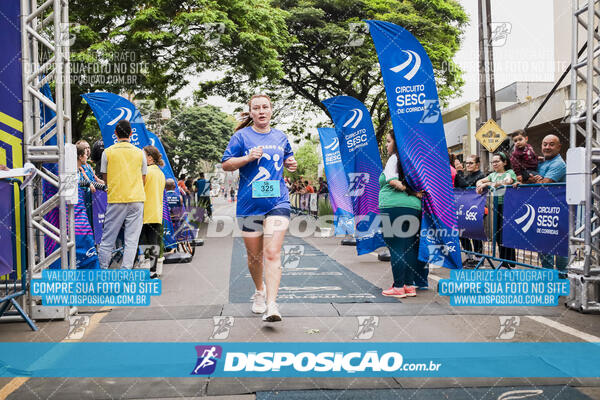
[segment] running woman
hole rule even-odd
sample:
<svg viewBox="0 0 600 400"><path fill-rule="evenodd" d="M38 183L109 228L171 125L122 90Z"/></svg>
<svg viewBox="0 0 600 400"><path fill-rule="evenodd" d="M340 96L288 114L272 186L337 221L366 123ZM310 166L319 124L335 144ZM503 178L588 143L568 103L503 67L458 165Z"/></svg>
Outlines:
<svg viewBox="0 0 600 400"><path fill-rule="evenodd" d="M276 301L281 277L281 249L289 223L290 211L289 194L283 178L283 167L293 173L297 167L289 141L284 133L271 127L272 105L269 97L261 94L252 96L249 102L249 113L244 113L244 118L237 127L222 158L222 166L225 171L240 170L240 177L237 200L237 211L238 223L242 231L248 258L248 267L255 286L255 293L253 297L252 312L259 314L264 313L262 319L266 322L282 321Z"/></svg>

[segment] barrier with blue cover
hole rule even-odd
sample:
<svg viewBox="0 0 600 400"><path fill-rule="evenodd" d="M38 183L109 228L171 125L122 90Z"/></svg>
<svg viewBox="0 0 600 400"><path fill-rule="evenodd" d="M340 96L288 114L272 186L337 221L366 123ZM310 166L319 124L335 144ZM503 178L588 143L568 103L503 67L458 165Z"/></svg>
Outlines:
<svg viewBox="0 0 600 400"><path fill-rule="evenodd" d="M562 183L550 183L500 187L492 189L481 195L477 194L474 188L455 189L455 196L457 207L458 226L462 238L487 241L482 252L463 250L461 252L481 257L475 268L479 268L486 263L493 268L510 267L517 265L534 268L540 268L539 261L546 257L568 257L569 208L566 202L566 185ZM503 258L498 254L500 247L518 250L522 253L517 253L514 260ZM529 260L526 259L529 251Z"/></svg>

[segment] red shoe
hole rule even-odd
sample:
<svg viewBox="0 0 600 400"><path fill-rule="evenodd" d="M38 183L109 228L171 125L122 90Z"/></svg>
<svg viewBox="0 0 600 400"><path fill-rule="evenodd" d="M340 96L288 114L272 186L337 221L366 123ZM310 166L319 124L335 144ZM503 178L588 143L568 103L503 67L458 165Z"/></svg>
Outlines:
<svg viewBox="0 0 600 400"><path fill-rule="evenodd" d="M391 287L391 288L382 291L382 295L388 297L404 298L407 297L404 287L402 288Z"/></svg>
<svg viewBox="0 0 600 400"><path fill-rule="evenodd" d="M416 295L416 290L415 286L409 286L405 285L404 288L405 292L407 297L415 297Z"/></svg>

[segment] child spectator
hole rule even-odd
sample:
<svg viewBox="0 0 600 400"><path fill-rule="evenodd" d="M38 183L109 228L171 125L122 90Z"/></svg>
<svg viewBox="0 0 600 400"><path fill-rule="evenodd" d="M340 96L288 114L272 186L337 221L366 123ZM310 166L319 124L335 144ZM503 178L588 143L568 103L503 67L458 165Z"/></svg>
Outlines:
<svg viewBox="0 0 600 400"><path fill-rule="evenodd" d="M175 181L172 179L167 179L165 183L165 187L167 196L167 200L170 210L172 210L177 207L181 207L183 203L182 196L177 194Z"/></svg>
<svg viewBox="0 0 600 400"><path fill-rule="evenodd" d="M532 147L528 142L528 137L524 130L517 130L512 134L512 138L515 144L512 154L510 156L510 162L519 182L527 182L531 176L536 174L538 163L538 159Z"/></svg>
<svg viewBox="0 0 600 400"><path fill-rule="evenodd" d="M146 199L144 204L143 223L141 234L139 238L139 245L146 245L159 246L159 251L158 258L163 257L163 229L162 225L163 215L163 195L165 187L165 176L158 166L163 166L164 162L158 149L153 146L145 146L144 151L148 166L146 180L144 187L145 195ZM153 264L150 269L152 277L157 277L161 275L163 271L158 271Z"/></svg>

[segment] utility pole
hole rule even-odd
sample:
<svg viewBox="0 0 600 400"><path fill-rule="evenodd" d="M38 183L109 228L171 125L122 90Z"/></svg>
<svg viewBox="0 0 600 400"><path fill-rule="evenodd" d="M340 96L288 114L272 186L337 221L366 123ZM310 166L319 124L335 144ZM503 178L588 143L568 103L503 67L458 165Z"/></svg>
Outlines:
<svg viewBox="0 0 600 400"><path fill-rule="evenodd" d="M495 93L493 66L493 55L491 43L491 11L490 0L478 0L479 30L479 107L480 123L478 129L490 119L496 120ZM488 168L489 160L487 151L479 142L477 145L477 153L481 160L481 165L486 169Z"/></svg>

